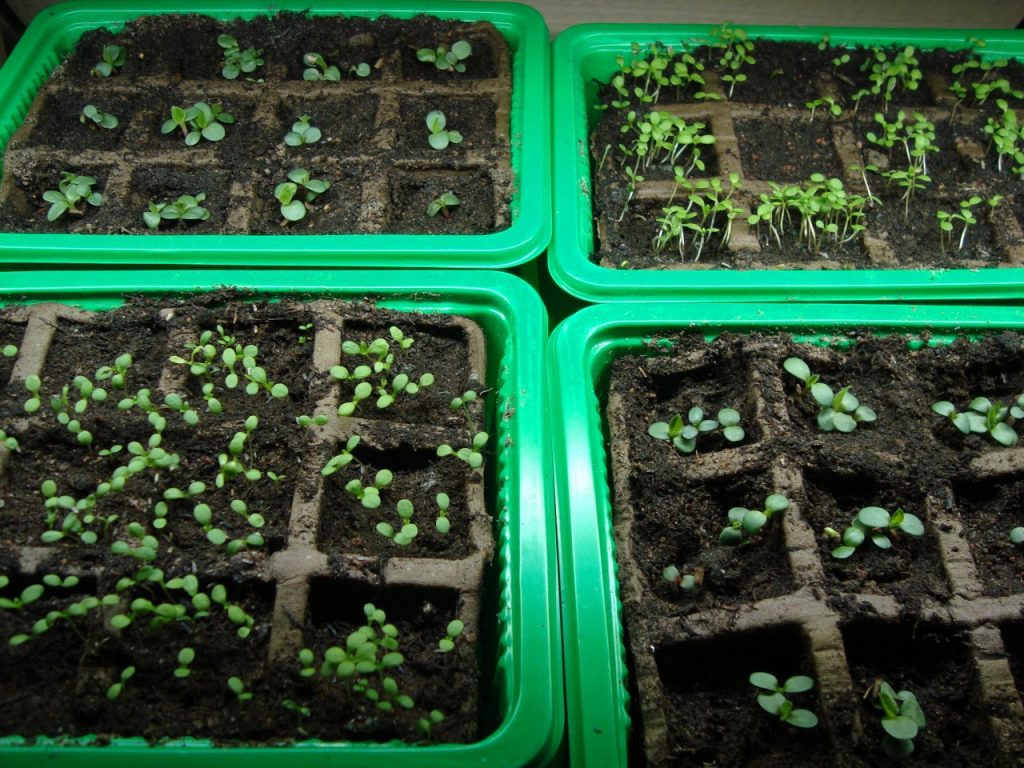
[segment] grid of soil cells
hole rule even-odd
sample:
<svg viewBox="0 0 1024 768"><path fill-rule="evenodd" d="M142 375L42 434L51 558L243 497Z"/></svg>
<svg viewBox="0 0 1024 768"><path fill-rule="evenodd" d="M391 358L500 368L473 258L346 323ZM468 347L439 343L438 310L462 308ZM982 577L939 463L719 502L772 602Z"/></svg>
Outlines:
<svg viewBox="0 0 1024 768"><path fill-rule="evenodd" d="M595 103L606 106L590 137L594 189L595 261L608 268L661 269L817 269L1015 266L1024 262L1024 235L1021 228L1021 169L1007 152L1020 141L1016 112L1023 104L1024 73L1016 60L985 59L975 50L955 52L910 48L854 48L752 39L737 70L724 63L731 28L726 25L699 39L653 43L623 52L621 70L609 72ZM938 212L952 215L948 232L941 229ZM732 63L738 62L734 37Z"/></svg>
<svg viewBox="0 0 1024 768"><path fill-rule="evenodd" d="M482 466L470 466L470 448L484 428L485 342L480 327L464 317L406 314L332 300L267 302L216 292L192 299L130 302L120 309L94 313L54 303L0 309L0 425L0 599L1 735L71 737L90 733L163 739L190 736L230 743L329 739L472 742L487 728L477 645L495 642L493 623L480 625L486 584L494 581L493 536ZM472 389L482 395L453 410L450 401ZM463 456L438 451L445 444Z"/></svg>
<svg viewBox="0 0 1024 768"><path fill-rule="evenodd" d="M509 136L510 54L504 38L490 22L446 22L432 17L367 19L282 13L275 16L225 22L194 15L144 17L115 34L103 29L85 33L72 53L39 90L25 120L6 148L0 199L0 221L6 231L97 233L289 234L358 233L488 233L508 227L512 180ZM45 191L58 191L64 172L92 178L103 204L96 206L80 201L58 219L49 222ZM209 141L201 125L165 126L175 106L187 110L199 102L224 111L234 120L216 123L224 138ZM149 207L201 194L208 216L164 216L153 230L142 219ZM260 65L229 80L222 75L228 51L219 41L224 34L236 39L240 52L258 51ZM298 168L328 187L300 182L293 199L303 203L303 217L284 216L277 185L297 182L288 172ZM417 58L417 50L448 51L461 40L472 52L449 71ZM433 148L427 118L437 110L444 114L442 129L460 134L442 150ZM103 78L93 72L113 45L123 49L123 63ZM305 71L326 71L306 60L317 55L338 78L306 80ZM428 216L428 207L448 192L459 201ZM106 128L93 112L83 113L87 105L116 119Z"/></svg>
<svg viewBox="0 0 1024 768"><path fill-rule="evenodd" d="M872 766L890 763L889 755L914 746L904 765L1015 766L1024 755L1020 625L1024 579L1024 549L1011 543L1010 530L1024 525L1024 449L1003 431L1004 446L986 432L965 434L931 405L945 399L963 413L977 396L1008 405L1020 395L1024 339L1014 334L929 342L896 336L821 337L816 344L778 335L723 335L708 343L702 337L680 336L652 343L642 356L623 356L613 362L607 404L616 548L630 677L635 763L656 766ZM819 429L820 406L800 379L783 367L787 359L798 358L837 396L847 387L841 408L857 414L853 432ZM882 683L897 693L911 691L924 717L910 741L883 729ZM781 693L793 709L814 713L818 725L800 728L779 716L780 700L757 702L773 693L748 682L754 672L774 674L780 687L793 676L809 676L814 683ZM675 414L700 426L690 453L660 437ZM865 535L852 552L837 551L850 527ZM892 526L860 516L871 507L887 510ZM851 394L875 415L847 408ZM1006 410L1003 423L1014 435L1020 427Z"/></svg>

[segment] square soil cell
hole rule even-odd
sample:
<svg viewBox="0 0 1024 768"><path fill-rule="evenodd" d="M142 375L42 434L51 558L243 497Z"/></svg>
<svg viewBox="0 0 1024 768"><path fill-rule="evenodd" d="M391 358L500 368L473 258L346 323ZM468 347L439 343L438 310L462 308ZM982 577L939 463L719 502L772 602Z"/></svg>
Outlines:
<svg viewBox="0 0 1024 768"><path fill-rule="evenodd" d="M232 209L231 185L233 180L230 172L201 167L184 168L163 166L148 166L137 169L131 176L128 194L112 215L117 215L124 231L149 234L203 234L241 232L241 228L229 226L228 215ZM210 212L207 220L163 220L156 230L150 229L143 220L143 213L149 210L149 203L172 204L182 195L196 196L204 193L205 199L199 204Z"/></svg>
<svg viewBox="0 0 1024 768"><path fill-rule="evenodd" d="M110 179L112 170L108 167L59 163L40 158L31 160L24 174L12 168L12 176L6 178L0 203L0 230L59 234L70 233L83 233L106 229L111 218L107 208L107 183ZM104 196L104 204L95 207L82 201L78 203L79 214L66 212L54 221L47 220L47 214L52 204L42 199L45 191L58 191L65 172L93 178L96 183L90 188Z"/></svg>
<svg viewBox="0 0 1024 768"><path fill-rule="evenodd" d="M1024 557L1019 547L1015 547L1009 540L1009 531L1024 524L1024 477L985 479L969 483L959 483L954 486L957 507L985 595L1002 597L1024 593Z"/></svg>
<svg viewBox="0 0 1024 768"><path fill-rule="evenodd" d="M375 135L379 97L372 95L359 95L298 99L286 97L276 109L277 127L274 137L275 141L267 150L281 157L296 158L305 158L320 154L337 155L372 153L369 143ZM303 114L310 117L309 124L322 132L318 142L293 147L284 144L284 137Z"/></svg>
<svg viewBox="0 0 1024 768"><path fill-rule="evenodd" d="M19 146L24 148L43 147L59 147L74 153L89 150L111 151L120 148L138 110L138 102L130 97L98 88L78 90L54 90L42 102L35 127ZM90 104L103 112L113 115L118 120L117 127L110 129L98 125L90 119L79 119L84 107Z"/></svg>
<svg viewBox="0 0 1024 768"><path fill-rule="evenodd" d="M826 468L814 468L803 473L806 499L802 514L814 532L826 578L826 589L833 594L852 593L887 594L904 603L915 604L922 599L949 599L950 593L939 549L925 510L925 494L918 489L885 484L872 476L835 474ZM869 506L882 507L892 515L898 507L918 517L925 525L925 535L917 537L898 531L886 535L892 544L890 549L879 548L868 538L849 558L837 559L830 554L841 542L824 534L825 527L830 527L842 535L861 509Z"/></svg>
<svg viewBox="0 0 1024 768"><path fill-rule="evenodd" d="M700 768L707 766L799 766L808 768L832 765L825 726L805 729L786 726L759 705L756 697L765 692L748 682L752 672L768 672L781 682L795 675L815 676L806 638L799 626L783 625L769 629L679 642L654 649L660 683L664 689L667 732L667 754L645 756L651 766L680 766ZM821 714L816 687L805 692L786 695L795 707ZM641 703L650 693L641 681L639 693ZM637 718L643 730L651 727Z"/></svg>
<svg viewBox="0 0 1024 768"><path fill-rule="evenodd" d="M778 182L804 182L814 173L842 178L844 172L834 148L831 121L826 119L773 120L769 119L736 120L735 126L745 178Z"/></svg>
<svg viewBox="0 0 1024 768"><path fill-rule="evenodd" d="M288 174L292 168L301 167L297 162L277 165L266 169L255 177L256 188L251 210L249 227L251 234L341 234L358 232L360 210L362 206L362 190L360 173L358 168L331 161L318 166L306 168L312 179L329 181L329 188L307 203L305 216L297 221L286 220L281 212L281 203L274 195L277 184L289 182ZM301 199L308 194L301 188L294 199Z"/></svg>
<svg viewBox="0 0 1024 768"><path fill-rule="evenodd" d="M913 765L990 766L996 757L977 683L977 671L969 651L969 642L965 632L913 620L898 623L864 620L844 626L841 630L853 686L852 694L859 703L862 732L848 735L853 742L850 748L866 765L880 765L892 762L882 750L883 730L880 723L880 709L874 702L874 692L882 680L889 683L895 691L908 690L914 694L925 716L926 724L914 739ZM994 764L1002 765L1000 757Z"/></svg>
<svg viewBox="0 0 1024 768"><path fill-rule="evenodd" d="M717 478L696 483L688 482L663 466L661 472L646 472L633 478L632 489L635 516L632 526L632 545L635 561L627 567L637 568L649 591L660 599L677 604L695 605L701 609L750 603L790 593L794 588L794 581L787 553L780 512L773 517L758 536L741 546L720 545L719 534L728 524L728 510L733 507L763 509L766 497L775 492L766 473ZM663 577L662 573L667 566L675 566L682 575L694 575L701 583L696 591L682 591Z"/></svg>
<svg viewBox="0 0 1024 768"><path fill-rule="evenodd" d="M496 104L490 97L444 97L438 96L432 98L414 97L404 97L400 99L399 112L394 119L399 121L395 148L443 163L447 157L462 157L467 151L494 147L498 144L496 134ZM435 150L429 143L430 130L426 122L427 115L434 111L442 111L446 120L445 130L457 130L462 136L462 142L449 144L445 150Z"/></svg>
<svg viewBox="0 0 1024 768"><path fill-rule="evenodd" d="M253 148L269 145L271 135L276 135L276 130L259 120L257 104L254 100L236 97L223 98L211 96L202 91L183 92L170 90L164 96L165 107L159 111L140 113L139 118L142 128L138 133L138 149L145 151L157 150L167 154L179 152L184 159L208 149L216 149L217 156L225 166L233 169L254 167L255 163L261 163L264 159L254 155ZM190 146L185 144L185 135L177 125L170 133L164 134L162 130L163 124L171 118L171 106L178 106L186 110L199 102L204 102L213 107L217 107L236 118L234 123L223 123L225 137L214 143L202 137L197 144Z"/></svg>
<svg viewBox="0 0 1024 768"><path fill-rule="evenodd" d="M397 170L389 177L390 216L386 231L400 233L464 234L496 231L493 179L485 169L468 170L408 171ZM442 209L432 216L427 212L433 201L448 193L454 194L459 204Z"/></svg>

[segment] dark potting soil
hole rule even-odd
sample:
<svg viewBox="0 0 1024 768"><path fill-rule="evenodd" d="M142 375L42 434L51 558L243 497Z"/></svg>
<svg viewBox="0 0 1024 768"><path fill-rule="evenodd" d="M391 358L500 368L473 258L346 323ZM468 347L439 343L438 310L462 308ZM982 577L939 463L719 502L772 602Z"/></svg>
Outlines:
<svg viewBox="0 0 1024 768"><path fill-rule="evenodd" d="M1021 179L1007 168L996 170L996 156L984 127L987 119L1001 114L994 95L978 103L972 95L960 104L948 87L958 79L970 89L971 75L952 76L952 66L965 62L968 53L917 50L923 77L917 90L897 88L888 107L875 95L856 103L852 94L870 84L860 66L873 52L863 49L822 48L814 44L754 40L753 63L742 68L748 80L736 84L731 96L720 65L721 49L702 47L705 39L689 41L692 55L705 66L703 90L721 98L698 101L691 91L664 85L654 102L605 108L590 136L596 262L608 268L655 269L731 269L970 268L1020 263L1024 256L1018 199L1023 189ZM859 166L874 165L882 171L907 165L898 148L887 154L867 139L867 132L880 133L876 112L892 123L901 110L912 123L919 111L934 124L936 153L928 154L929 183L912 195L908 214L902 188L871 171L866 176L876 200L865 207L864 233L836 238L819 237L812 245L799 237L799 215L794 210L789 228L777 240L765 225L753 230L746 221L772 187L805 183L814 173L842 180L847 194L868 195ZM709 168L690 172L690 179L720 178L729 192L728 175L735 172L741 185L733 190L732 202L739 207L728 244L723 242L723 216L702 250L690 231L681 255L675 241L660 251L652 245L667 203L686 206L686 191L675 189L672 169L658 160L638 169L643 178L630 201L625 170L634 168L636 161L619 147L630 146L633 134L621 132L631 110L641 118L653 111L668 111L691 123L701 121L716 143L701 147ZM977 223L971 226L960 248L961 224L942 241L936 211L957 212L961 201L977 196L982 200L973 210ZM1018 89L1024 82L1020 63L1012 61L996 71ZM843 111L835 118L825 104L812 113L805 103L830 94ZM598 103L608 105L621 98L609 84L599 85ZM626 75L625 88L644 87L644 79ZM846 52L851 60L837 66L832 60ZM1022 104L1011 96L1002 94L1013 108ZM985 201L1003 196L994 208Z"/></svg>
<svg viewBox="0 0 1024 768"><path fill-rule="evenodd" d="M1021 699L1009 675L1021 667L1011 629L1003 646L990 628L1018 616L1024 584L1024 556L1007 540L1010 529L1023 523L1024 448L1000 446L986 435L963 435L930 408L938 400L951 400L961 411L977 395L1008 403L1018 394L1024 341L1014 333L931 345L853 333L854 344L828 349L777 336L722 335L709 343L688 335L654 340L645 355L613 360L608 392L609 452L624 627L630 664L637 761L654 766L878 765L883 759L877 711L864 693L878 677L915 693L928 719L910 765L1009 766L1023 754L1013 728L1024 728ZM834 391L843 385L878 414L849 434L819 431L816 405L781 364L789 356L800 356ZM834 559L826 527L842 532L866 505L907 511L924 521L923 537L892 533L890 550L865 542L849 559ZM812 731L786 726L760 709L748 677L754 671L815 677L814 692L792 695L794 706L815 710L822 723ZM740 411L745 438L730 444L716 431L698 436L696 453L684 454L648 434L649 425L700 406L710 419L724 407ZM731 507L761 509L771 493L786 495L790 505L746 545L731 547L718 543ZM668 565L697 578L697 589L683 590L662 576ZM1018 722L1009 731L989 718Z"/></svg>
<svg viewBox="0 0 1024 768"><path fill-rule="evenodd" d="M19 441L18 450L0 457L0 573L9 579L0 596L12 601L47 574L78 577L77 583L46 587L41 598L18 609L0 610L1 734L60 737L96 734L100 744L115 736L141 736L151 741L190 736L228 744L289 742L302 739L467 742L480 737L489 727L478 692L479 597L491 548L481 475L454 457L436 456L441 441L461 448L483 427L482 402L463 412L451 412L450 399L484 383L481 351L470 324L460 318L406 314L340 302L263 301L224 293L200 298L128 301L122 308L95 314L63 309L0 309L0 347L16 344L20 355L1 359L0 424ZM384 672L415 705L386 712L353 688L353 680L320 675L324 654L366 623L364 605L373 603L395 627L403 663ZM415 340L408 350L396 350L390 375L433 373L436 381L416 396L400 395L386 412L367 401L348 419L333 415L338 403L349 398L356 382L336 382L326 371L338 362L353 369L367 358L341 353L340 342L388 339L391 325ZM150 467L128 476L123 489L96 498L95 544L72 533L50 544L39 537L51 527L61 531L67 510L61 507L50 527L40 483L52 478L60 496L84 500L147 445L155 426L143 409L116 405L145 387L166 422L159 447L179 458L174 468ZM72 404L79 399L73 379L80 374L101 385L94 372L126 351L133 355L125 386L74 415L93 437L89 448L58 422L49 402L68 383ZM241 345L255 345L270 381L289 387L285 398L226 386L219 327ZM399 498L410 499L422 537L401 548L376 531L377 521L401 522L394 508ZM366 486L385 463L395 477L377 510L367 509L341 486L359 477ZM214 372L208 381L169 357L190 358L189 347L204 330L214 331ZM238 459L262 476L217 478L233 439L251 415L259 418ZM233 555L212 539L194 516L197 504L209 505L213 528L246 545ZM318 470L357 433L354 461L323 481ZM203 617L199 605L171 580L194 576L199 594L226 593ZM163 402L168 392L178 392L199 413L199 423L190 427ZM26 416L24 376L40 370L42 408ZM450 654L438 653L438 643L455 617L467 627ZM451 496L449 534L435 530L437 492ZM187 646L196 652L189 676L176 676L178 652ZM319 412L332 417L326 427L300 428L294 418ZM426 737L417 723L435 708L446 718ZM152 626L154 615L139 600L184 615ZM298 652L313 649L315 674L302 678ZM167 488L188 490L195 480L206 486L192 498L166 498ZM108 691L127 667L135 668L119 696L111 700ZM242 702L228 686L228 677L239 677L252 698ZM208 411L202 384L211 382L222 411ZM80 601L108 595L112 605L80 608ZM126 628L113 626L114 615L138 613ZM160 528L157 503L166 503L166 524ZM373 673L369 686L391 701ZM458 579L439 560L461 565ZM54 621L49 631L37 631L48 614ZM32 637L19 645L7 641L21 633ZM134 554L113 551L123 541Z"/></svg>
<svg viewBox="0 0 1024 768"><path fill-rule="evenodd" d="M149 203L171 202L183 194L205 193L209 219L201 222L164 221L160 233L488 233L508 227L511 190L507 112L511 89L507 45L489 23L458 23L425 16L401 20L282 13L274 16L224 22L196 15L142 17L115 34L103 28L87 32L41 90L22 127L11 140L5 160L6 178L0 200L0 227L7 231L151 234L141 218ZM187 107L200 100L219 105L236 117L222 140L186 148L180 132L161 133L173 105ZM56 189L64 171L95 177L104 203L48 222L43 192ZM285 222L273 192L295 166L308 169L312 178L329 181L331 188L307 205L307 215L299 222ZM234 35L242 48L261 47L265 63L248 79L226 80L220 75L225 60L216 38L223 33ZM464 73L448 72L416 60L416 49L451 44L462 38L474 45ZM463 141L439 152L429 146L425 115L434 110L445 112L448 128L462 132ZM317 51L343 72L340 83L303 82L304 53ZM125 65L107 79L89 75L106 45L121 45L128 51ZM288 148L282 140L301 114L323 133L319 142ZM78 118L86 103L117 116L119 125L110 131ZM426 214L431 200L453 191L461 201L439 220ZM366 79L349 73L361 62L372 67Z"/></svg>

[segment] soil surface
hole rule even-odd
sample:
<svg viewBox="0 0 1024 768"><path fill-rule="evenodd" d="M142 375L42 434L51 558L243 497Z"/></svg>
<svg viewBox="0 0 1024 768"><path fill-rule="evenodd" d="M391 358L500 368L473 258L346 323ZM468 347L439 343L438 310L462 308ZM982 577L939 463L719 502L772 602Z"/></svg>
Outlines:
<svg viewBox="0 0 1024 768"><path fill-rule="evenodd" d="M103 28L86 32L41 90L6 151L0 198L0 225L5 231L152 234L141 218L150 203L168 203L183 195L205 194L209 218L201 221L165 220L156 233L488 233L507 228L512 190L509 143L510 57L505 39L489 22L461 23L424 16L403 20L280 13L274 16L223 22L199 15L145 16L115 34ZM186 108L199 101L219 106L235 117L222 140L186 147L181 131L161 132L173 104ZM43 192L57 189L64 171L93 177L104 202L47 222ZM308 170L312 178L330 182L330 189L309 201L303 220L286 222L273 192L296 166ZM234 81L223 79L224 50L216 43L220 34L234 35L242 49L261 49L264 65ZM416 59L417 49L450 45L460 39L473 45L463 73L445 71ZM439 152L430 146L426 115L436 109L446 114L447 128L459 131L464 139ZM315 51L342 72L340 82L303 81L304 55ZM283 139L302 114L323 134L317 142L290 148ZM90 75L107 45L124 46L126 62L107 78ZM117 128L105 129L79 117L86 103L118 117ZM461 201L438 218L426 215L430 202L448 191ZM364 62L371 69L365 78L351 71Z"/></svg>
<svg viewBox="0 0 1024 768"><path fill-rule="evenodd" d="M753 39L752 61L740 69L747 77L730 91L720 49L690 40L688 68L704 78L704 86L655 86L648 76L628 73L634 57L624 50L624 98L610 83L615 71L599 86L598 105L606 105L592 128L590 142L594 191L595 261L608 268L659 269L736 269L967 268L1024 263L1024 238L1020 222L1020 202L1024 184L1005 157L1001 171L985 125L988 120L1001 118L1000 98L1012 109L1024 107L1023 101L1006 92L977 96L973 85L1003 79L1014 89L1024 88L1024 71L1015 60L984 73L974 67L956 75L952 69L977 58L972 52L914 51L922 76L915 90L898 83L888 104L877 94L854 100L854 94L871 85L863 66L875 51ZM689 180L720 179L736 211L728 239L724 212L713 222L689 221L689 226L711 227L703 247L696 232L686 229L680 251L678 233L659 248L655 244L668 205L688 207L693 195L673 181L673 168L688 166L688 150L675 162L654 148L641 158L635 152L637 132L629 123L646 119L653 112L669 113L701 128L715 142L700 146L704 167L688 171ZM787 225L777 238L766 223L751 227L746 218L778 187L806 186L813 173L840 180L847 195L865 196L861 231L810 240L800 236L801 214L791 206ZM908 166L901 144L890 151L871 142L867 133L883 134L877 115L892 123L902 111L907 125L922 119L932 123L934 152L927 152L926 182L905 201L903 188L881 175ZM977 196L974 219L961 244L961 222L943 241L936 212L959 212L960 202ZM675 49L667 73L683 63L679 41L662 40ZM830 97L842 112L833 116L827 103L811 111L805 104ZM627 169L643 177L631 192ZM961 100L950 88L958 82L969 94ZM652 101L642 102L632 91L646 88ZM649 61L652 53L642 45L638 59ZM890 61L903 49L882 51ZM837 65L832 61L845 54L849 60ZM730 185L729 174L735 174L739 185ZM993 207L986 201L1002 196ZM876 167L863 175L860 167Z"/></svg>
<svg viewBox="0 0 1024 768"><path fill-rule="evenodd" d="M1021 595L1024 591L1024 553L1009 542L1009 530L1024 523L1020 498L1024 484L1024 447L1004 447L985 434L964 435L930 406L947 399L963 411L975 396L1008 403L1019 394L1024 339L1014 334L931 342L853 333L852 342L818 346L779 336L724 336L708 343L688 335L653 341L644 356L622 356L612 363L607 405L617 555L633 692L637 764L703 766L833 765L854 768L883 764L882 729L869 689L878 678L915 693L928 718L908 765L1011 766L1023 756L1024 709L1019 692ZM835 392L844 386L878 416L849 433L820 431L817 422L819 407L781 363L798 356ZM890 549L881 549L868 540L845 560L831 556L838 543L825 529L843 532L861 509L870 505L917 515L924 524L923 536L889 531ZM802 673L816 679L814 690L792 696L794 706L814 710L822 722L813 731L787 726L760 709L748 677L755 671L771 672L781 680ZM648 433L649 425L700 406L712 420L722 407L739 410L744 439L729 443L720 429L698 434L696 452L687 454ZM730 508L764 509L768 494L785 495L789 505L739 547L719 542ZM682 589L662 574L669 565L696 579L696 589Z"/></svg>
<svg viewBox="0 0 1024 768"><path fill-rule="evenodd" d="M49 573L73 579L65 585L46 585L41 598L0 607L1 733L27 737L142 736L151 741L188 736L235 744L322 740L474 741L489 730L476 647L481 631L480 602L491 580L491 520L485 505L483 471L436 452L443 442L460 449L484 426L484 398L459 412L448 407L452 397L486 385L483 334L464 318L407 314L339 302L267 301L214 293L201 299L132 300L119 309L95 314L58 305L0 309L0 346L17 345L18 355L0 358L0 425L20 443L16 451L0 451L0 576L0 598L14 602ZM368 346L380 337L390 344L390 368L369 381L432 373L435 381L414 395L401 391L388 409L376 408L376 392L345 418L335 414L340 403L351 400L358 380L339 380L328 371L339 364L351 370L373 360L342 348L342 341ZM367 624L366 604L374 604L395 627L400 663L348 677L322 674L325 655ZM240 384L231 388L223 350L255 345L255 363L287 393L244 392L256 370L237 359ZM398 500L411 500L419 535L402 547L376 530L381 521L401 530ZM380 489L380 508L372 509L344 487L355 480L370 487L378 469L391 469L394 480ZM95 372L127 351L133 357L122 388ZM88 446L57 418L67 391L69 413L93 438ZM319 471L358 434L352 460L327 477ZM213 355L206 375L190 350L207 330ZM25 379L40 375L42 407L27 414ZM456 617L466 625L450 653L438 652L438 643ZM164 400L177 392L199 417L192 426ZM442 535L436 526L439 492L448 492L450 530ZM104 388L108 396L78 405L81 382ZM141 455L142 465L126 473L123 488L99 491ZM446 717L426 735L417 724L436 708ZM191 674L177 677L178 652L192 648ZM135 669L119 696L110 699L109 689L129 666ZM301 676L300 649L313 650L312 675ZM239 677L252 699L241 701L226 681ZM54 482L60 503L48 510L43 485ZM325 425L301 427L296 416L326 415ZM129 401L148 389L152 414ZM413 702L408 709L387 686L387 677ZM404 350L389 332L392 326L414 341ZM375 706L369 695L391 703L391 712ZM175 458L161 467L156 447ZM216 397L221 411L210 411L205 397Z"/></svg>

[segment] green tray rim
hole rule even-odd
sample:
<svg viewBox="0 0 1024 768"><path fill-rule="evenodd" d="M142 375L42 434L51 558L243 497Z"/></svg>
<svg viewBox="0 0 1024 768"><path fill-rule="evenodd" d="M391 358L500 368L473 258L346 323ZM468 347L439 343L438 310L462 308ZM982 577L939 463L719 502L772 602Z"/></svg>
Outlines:
<svg viewBox="0 0 1024 768"><path fill-rule="evenodd" d="M74 0L44 9L34 19L0 71L0 146L4 147L21 123L32 101L54 65L54 41L105 25L118 25L139 16L166 13L201 13L220 18L249 17L283 11L308 11L316 15L337 14L374 17L386 14L404 19L420 13L467 21L491 21L508 41L512 56L511 133L514 186L512 223L507 229L490 234L464 235L347 234L341 235L86 235L34 233L0 233L0 262L103 264L173 264L253 266L326 266L398 268L509 268L532 260L548 246L551 237L550 68L549 32L543 17L534 9L521 3L472 0L382 0L378 2L335 0L312 4L298 0L200 0L183 5L172 0Z"/></svg>
<svg viewBox="0 0 1024 768"><path fill-rule="evenodd" d="M105 748L82 746L0 746L0 763L11 768L42 764L89 768L102 765L176 767L184 765L259 768L301 759L307 765L392 766L482 765L497 766L547 765L562 743L564 716L553 497L544 431L543 347L547 336L546 312L536 292L522 280L506 273L454 271L340 271L325 273L277 270L158 271L142 272L113 270L0 273L0 304L52 301L80 304L121 302L128 294L165 295L233 287L272 296L296 293L354 299L372 296L391 309L475 316L497 325L505 336L503 392L512 403L497 405L507 414L514 406L514 415L501 419L505 449L497 458L497 469L507 489L507 524L500 528L495 547L507 549L508 573L502 580L500 610L506 615L498 664L505 682L499 695L506 714L495 730L477 743L422 746L330 742L273 747L212 747L197 743L150 747L133 738Z"/></svg>
<svg viewBox="0 0 1024 768"><path fill-rule="evenodd" d="M948 334L1024 329L1024 307L872 304L777 304L756 306L748 303L632 303L591 305L562 322L553 332L547 347L551 450L554 465L561 587L569 755L573 766L627 766L630 728L628 678L612 527L610 490L602 425L604 419L596 386L613 358L638 349L644 340L659 335L687 331L707 336L723 332L780 332L838 334L868 328L876 331L912 334L932 330Z"/></svg>
<svg viewBox="0 0 1024 768"><path fill-rule="evenodd" d="M580 24L564 30L554 40L552 58L552 103L562 105L560 119L553 122L554 230L548 262L553 279L567 292L590 302L668 299L716 302L745 301L945 301L1014 299L1024 295L1024 268L802 271L798 270L616 270L603 268L589 260L593 247L589 190L593 187L588 161L587 100L583 82L597 74L584 68L597 60L609 76L615 68L614 56L629 51L630 42L657 40L667 43L706 36L713 25L613 24ZM752 38L817 42L828 32L832 45L913 44L921 48L964 48L970 36L982 37L988 42L983 55L1024 58L1024 30L986 29L925 29L815 26L811 27L743 25Z"/></svg>

